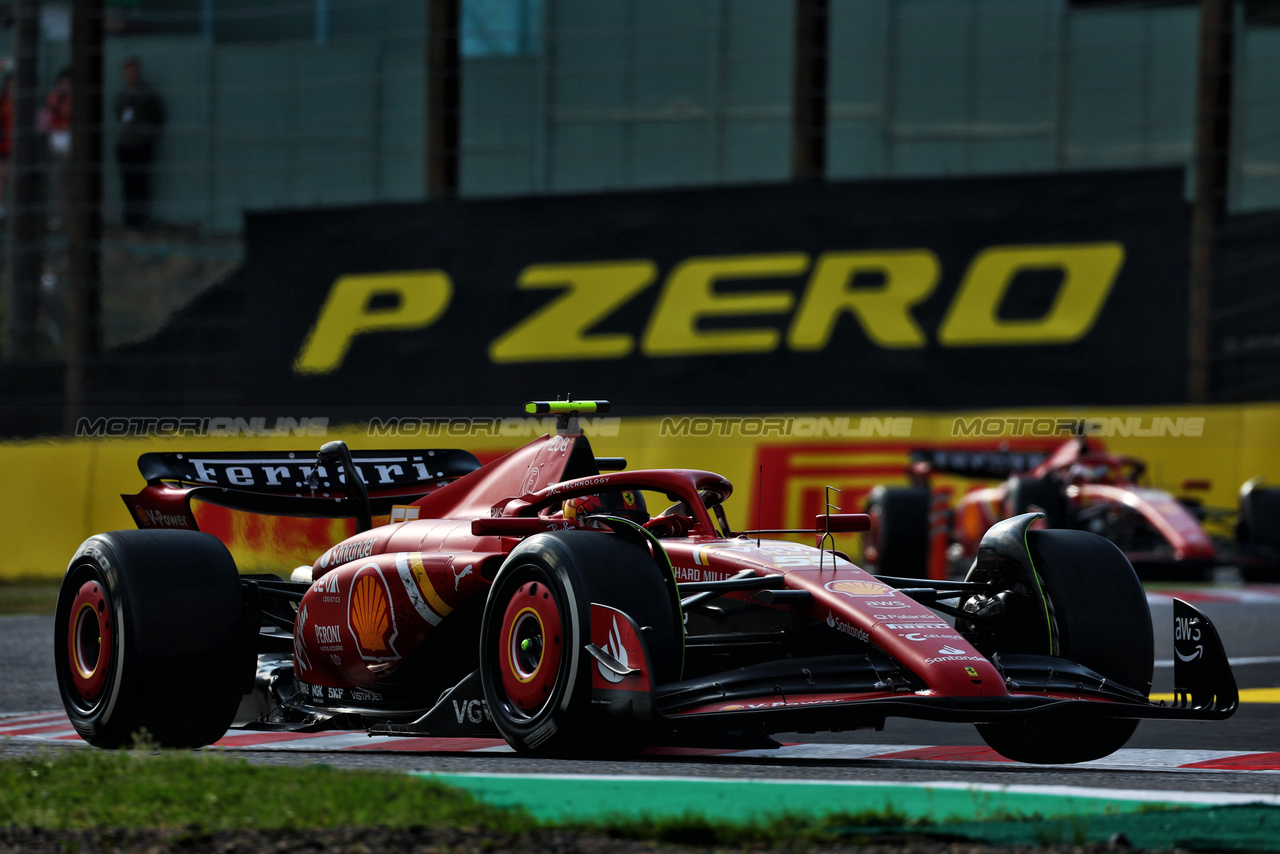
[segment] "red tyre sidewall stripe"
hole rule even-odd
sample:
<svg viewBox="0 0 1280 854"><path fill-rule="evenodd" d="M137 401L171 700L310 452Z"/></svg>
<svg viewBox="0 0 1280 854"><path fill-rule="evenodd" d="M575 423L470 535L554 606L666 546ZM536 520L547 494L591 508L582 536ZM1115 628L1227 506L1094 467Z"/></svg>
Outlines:
<svg viewBox="0 0 1280 854"><path fill-rule="evenodd" d="M67 631L67 648L69 671L77 693L87 702L95 702L101 695L107 679L114 647L113 619L112 608L103 584L95 579L82 584L71 606ZM81 654L85 632L97 630L100 641L96 662L85 662Z"/></svg>
<svg viewBox="0 0 1280 854"><path fill-rule="evenodd" d="M522 585L514 592L505 609L500 633L499 664L503 689L513 706L528 715L534 715L551 696L560 668L563 639L563 630L559 604L554 595L545 582L533 581ZM533 628L531 621L536 621L543 641L540 658L531 672L523 670L516 661L518 636Z"/></svg>

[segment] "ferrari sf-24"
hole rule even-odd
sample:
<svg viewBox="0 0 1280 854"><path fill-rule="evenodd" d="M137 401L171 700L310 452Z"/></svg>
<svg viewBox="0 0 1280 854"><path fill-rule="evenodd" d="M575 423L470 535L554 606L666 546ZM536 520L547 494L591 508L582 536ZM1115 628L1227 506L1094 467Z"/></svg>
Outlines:
<svg viewBox="0 0 1280 854"><path fill-rule="evenodd" d="M1181 496L1147 484L1145 463L1135 457L1111 453L1086 437L1074 437L1047 453L939 447L913 450L907 470L909 487L876 487L867 499L866 510L872 519L871 531L864 539L863 558L879 571L902 576L931 575L941 577L962 575L977 555L985 532L998 521L1034 510L1044 513L1043 527L1087 530L1107 538L1123 551L1140 576L1201 578L1214 567L1232 566L1249 579L1274 579L1280 570L1280 488L1263 488L1260 477L1245 483L1240 490L1238 508L1212 508L1189 493L1210 486L1205 480L1185 480ZM952 503L950 489L935 482L938 475L995 483L973 487Z"/></svg>
<svg viewBox="0 0 1280 854"><path fill-rule="evenodd" d="M521 755L626 757L649 746L770 747L777 733L879 729L893 716L973 724L986 742L1009 760L1068 764L1104 757L1123 746L1141 719L1224 719L1237 708L1237 689L1217 632L1205 614L1181 600L1173 608L1175 701L1152 703L1153 629L1144 591L1121 549L1087 530L1034 530L1035 512L1004 519L987 529L963 581L871 576L834 547L834 534L867 530L868 516L827 512L805 529L732 531L723 508L734 488L718 473L685 469L627 470L625 459L596 456L579 426L579 414L606 411L607 402L531 402L528 412L554 414L558 430L484 465L460 450L352 452L339 441L312 453L146 453L138 461L147 486L124 499L141 529L97 534L76 549L63 579L55 620L55 668L66 712L85 741L105 749L125 745L143 728L162 746L195 747L214 743L231 729L301 732L358 728L379 736L502 737ZM357 532L290 574L241 574L223 541L197 529L192 500L276 516L354 518ZM814 544L766 537L805 534Z"/></svg>

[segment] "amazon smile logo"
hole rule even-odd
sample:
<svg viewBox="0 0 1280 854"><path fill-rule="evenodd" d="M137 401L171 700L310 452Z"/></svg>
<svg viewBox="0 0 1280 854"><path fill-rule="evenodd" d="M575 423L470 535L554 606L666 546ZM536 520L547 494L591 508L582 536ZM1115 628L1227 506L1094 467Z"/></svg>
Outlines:
<svg viewBox="0 0 1280 854"><path fill-rule="evenodd" d="M1199 619L1194 617L1176 616L1175 621L1175 654L1182 662L1189 662L1201 658L1204 654L1204 648L1201 642L1202 632ZM1191 652L1184 654L1182 648L1188 648L1191 643L1195 644Z"/></svg>

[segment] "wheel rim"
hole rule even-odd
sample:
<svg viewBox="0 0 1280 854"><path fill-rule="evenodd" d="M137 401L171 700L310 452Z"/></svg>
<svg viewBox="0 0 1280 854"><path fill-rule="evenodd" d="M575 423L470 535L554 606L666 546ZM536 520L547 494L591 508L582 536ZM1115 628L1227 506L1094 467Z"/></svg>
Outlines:
<svg viewBox="0 0 1280 854"><path fill-rule="evenodd" d="M81 585L71 605L67 630L67 662L72 684L80 702L89 707L100 698L107 681L114 644L111 610L104 586L97 581L90 580Z"/></svg>
<svg viewBox="0 0 1280 854"><path fill-rule="evenodd" d="M512 712L528 717L536 715L550 699L561 669L562 625L560 610L554 594L543 581L529 581L519 586L508 601L500 628L499 667L502 686Z"/></svg>

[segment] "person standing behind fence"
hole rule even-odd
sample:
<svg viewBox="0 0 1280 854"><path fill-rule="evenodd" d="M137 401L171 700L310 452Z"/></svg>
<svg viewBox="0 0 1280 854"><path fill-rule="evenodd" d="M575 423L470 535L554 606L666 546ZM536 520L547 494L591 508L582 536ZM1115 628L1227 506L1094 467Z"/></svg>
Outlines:
<svg viewBox="0 0 1280 854"><path fill-rule="evenodd" d="M141 77L141 64L137 57L128 57L123 64L125 87L116 95L115 114L120 126L116 150L121 179L125 225L132 228L142 228L150 224L151 172L159 138L165 119L165 111L162 99Z"/></svg>
<svg viewBox="0 0 1280 854"><path fill-rule="evenodd" d="M0 103L0 220L7 216L7 191L9 180L13 135L14 76L11 72L5 78Z"/></svg>
<svg viewBox="0 0 1280 854"><path fill-rule="evenodd" d="M50 177L48 227L55 232L62 228L67 202L67 170L71 149L71 120L72 98L70 69L63 69L59 74L54 88L47 97L45 107L39 118L40 130L46 134L50 155Z"/></svg>

